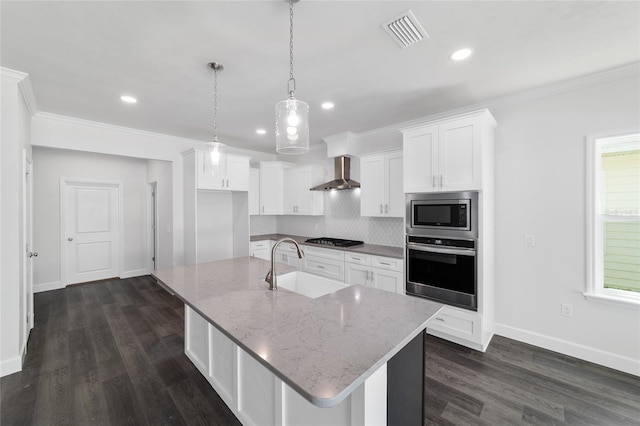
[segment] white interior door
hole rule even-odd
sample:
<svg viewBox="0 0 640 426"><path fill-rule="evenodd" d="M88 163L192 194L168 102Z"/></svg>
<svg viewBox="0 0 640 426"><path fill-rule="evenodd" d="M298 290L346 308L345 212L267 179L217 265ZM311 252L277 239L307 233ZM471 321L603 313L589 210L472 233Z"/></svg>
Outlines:
<svg viewBox="0 0 640 426"><path fill-rule="evenodd" d="M119 189L117 185L92 183L91 184L73 183L66 185L65 233L66 257L67 284L79 283L117 277L119 273L118 265L119 253Z"/></svg>

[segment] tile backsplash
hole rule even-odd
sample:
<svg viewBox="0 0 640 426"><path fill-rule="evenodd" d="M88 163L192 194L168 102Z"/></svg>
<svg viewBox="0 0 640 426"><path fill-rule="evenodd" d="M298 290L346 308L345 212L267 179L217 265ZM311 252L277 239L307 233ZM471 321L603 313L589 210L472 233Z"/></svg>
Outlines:
<svg viewBox="0 0 640 426"><path fill-rule="evenodd" d="M250 235L257 235L277 233L317 237L329 237L362 240L366 243L400 247L403 245L404 233L404 220L400 218L377 218L360 216L360 205L359 190L347 190L343 191L329 191L324 193L325 200L325 216L297 216L293 215L279 216L251 216L250 225Z"/></svg>

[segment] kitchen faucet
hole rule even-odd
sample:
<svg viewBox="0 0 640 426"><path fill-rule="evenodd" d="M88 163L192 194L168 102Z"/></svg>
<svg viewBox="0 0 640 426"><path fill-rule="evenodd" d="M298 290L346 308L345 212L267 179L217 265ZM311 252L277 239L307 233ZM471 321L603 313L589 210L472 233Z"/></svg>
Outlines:
<svg viewBox="0 0 640 426"><path fill-rule="evenodd" d="M277 282L275 268L275 256L276 250L279 244L286 241L291 242L294 244L297 250L297 254L300 259L304 258L304 253L297 242L293 238L286 237L279 240L273 245L271 253L271 266L264 280L269 284L269 290L277 290Z"/></svg>

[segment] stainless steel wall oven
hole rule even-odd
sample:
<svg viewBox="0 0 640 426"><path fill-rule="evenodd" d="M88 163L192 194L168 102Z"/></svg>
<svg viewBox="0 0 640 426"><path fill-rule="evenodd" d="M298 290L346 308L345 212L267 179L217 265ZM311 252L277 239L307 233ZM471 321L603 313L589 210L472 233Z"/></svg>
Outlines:
<svg viewBox="0 0 640 426"><path fill-rule="evenodd" d="M477 245L478 231L477 226L478 192L455 192L419 194L406 194L406 294L428 298L439 302L472 310L477 310Z"/></svg>

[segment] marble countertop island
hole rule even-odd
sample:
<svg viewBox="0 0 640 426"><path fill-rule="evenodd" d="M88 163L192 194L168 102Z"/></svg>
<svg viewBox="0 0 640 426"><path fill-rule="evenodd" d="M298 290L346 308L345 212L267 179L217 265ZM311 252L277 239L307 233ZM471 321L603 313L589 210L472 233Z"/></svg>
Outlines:
<svg viewBox="0 0 640 426"><path fill-rule="evenodd" d="M424 299L401 295L361 286L351 286L315 299L309 298L281 288L276 291L270 291L264 277L270 265L268 261L256 258L244 257L155 271L151 274L163 285L308 401L319 407L330 407L339 403L413 339L425 329L428 321L444 305ZM291 271L291 267L277 263L278 275Z"/></svg>

